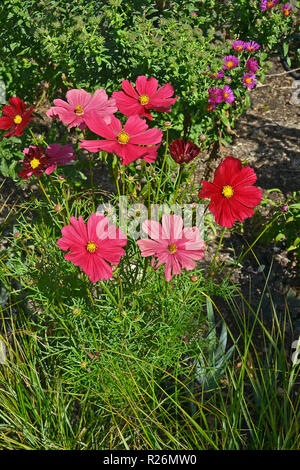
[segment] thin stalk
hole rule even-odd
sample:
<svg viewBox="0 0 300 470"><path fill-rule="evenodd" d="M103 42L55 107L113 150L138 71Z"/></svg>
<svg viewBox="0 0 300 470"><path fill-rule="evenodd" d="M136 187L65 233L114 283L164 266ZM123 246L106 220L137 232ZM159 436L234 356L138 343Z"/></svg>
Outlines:
<svg viewBox="0 0 300 470"><path fill-rule="evenodd" d="M222 231L222 233L219 241L218 246L213 259L210 267L209 274L210 275L214 266L215 266L215 262L219 251L221 247L224 235L226 228L224 227Z"/></svg>
<svg viewBox="0 0 300 470"><path fill-rule="evenodd" d="M166 131L166 144L164 156L163 162L160 174L159 182L157 190L156 199L156 203L157 203L159 196L160 189L162 178L163 173L167 157L168 149L168 128Z"/></svg>

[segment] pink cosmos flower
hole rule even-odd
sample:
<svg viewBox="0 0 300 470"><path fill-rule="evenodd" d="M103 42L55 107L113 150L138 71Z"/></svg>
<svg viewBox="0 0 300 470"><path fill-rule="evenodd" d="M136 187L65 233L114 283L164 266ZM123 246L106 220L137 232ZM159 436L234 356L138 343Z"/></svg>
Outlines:
<svg viewBox="0 0 300 470"><path fill-rule="evenodd" d="M143 230L152 239L140 239L137 243L141 251L142 257L153 256L151 264L156 270L160 265L165 264L165 268L164 272L166 281L170 281L173 275L181 274L182 269L193 270L196 266L195 260L198 260L204 257L205 243L201 238L199 230L195 227L183 228L183 219L177 215L170 215L164 214L162 218L162 224L152 220L146 220L142 225ZM156 257L158 261L154 267Z"/></svg>
<svg viewBox="0 0 300 470"><path fill-rule="evenodd" d="M288 3L287 3L283 5L282 4L282 9L284 16L288 17L288 15L289 17L292 11L292 5Z"/></svg>
<svg viewBox="0 0 300 470"><path fill-rule="evenodd" d="M251 89L255 87L256 83L256 76L254 74L250 73L245 73L242 80L243 81L243 85L249 89Z"/></svg>
<svg viewBox="0 0 300 470"><path fill-rule="evenodd" d="M228 103L232 103L235 99L234 93L232 89L227 85L225 85L222 91L223 95L223 100Z"/></svg>
<svg viewBox="0 0 300 470"><path fill-rule="evenodd" d="M79 266L89 277L93 283L103 279L108 279L112 277L112 269L109 263L115 265L119 264L121 258L125 253L122 247L126 245L127 239L123 232L114 225L108 226L109 222L109 218L100 213L95 213L89 217L86 225L80 215L78 220L74 217L70 217L70 225L64 226L61 231L63 236L57 242L59 248L65 251L70 251L63 257L67 260L71 261L74 265Z"/></svg>
<svg viewBox="0 0 300 470"><path fill-rule="evenodd" d="M141 119L138 115L130 116L125 124L124 130L120 121L112 115L110 125L107 125L103 120L99 119L96 113L90 112L86 118L88 128L106 140L82 140L80 146L91 152L95 152L102 150L118 155L122 160L122 165L128 165L132 162L140 158L148 162L153 162L156 158L158 149L161 143L163 132L157 128L149 129L145 120Z"/></svg>
<svg viewBox="0 0 300 470"><path fill-rule="evenodd" d="M229 56L225 56L223 59L225 63L226 64L222 66L224 70L226 70L224 69L230 70L239 66L240 61L236 56L230 55Z"/></svg>
<svg viewBox="0 0 300 470"><path fill-rule="evenodd" d="M59 118L64 124L68 124L68 128L77 127L82 129L86 128L86 116L88 112L93 111L97 113L98 117L103 119L108 124L110 123L111 117L117 110L116 104L113 98L108 99L108 97L104 89L100 89L96 90L93 96L89 93L82 89L75 89L67 92L66 96L67 102L60 99L54 99L54 105L56 106L50 108L46 113L49 118Z"/></svg>
<svg viewBox="0 0 300 470"><path fill-rule="evenodd" d="M65 164L76 158L72 145L67 144L63 146L59 144L50 144L47 148L45 152L49 159L49 165L45 172L48 175L55 171L57 167Z"/></svg>
<svg viewBox="0 0 300 470"><path fill-rule="evenodd" d="M127 80L123 80L122 85L123 91L115 92L111 95L116 101L119 111L125 115L128 116L136 115L143 116L151 120L153 119L150 110L152 109L156 111L167 112L171 111L170 107L179 97L171 98L174 93L173 87L168 83L159 88L158 87L158 82L154 77L148 78L145 76L139 76L135 83L135 87Z"/></svg>
<svg viewBox="0 0 300 470"><path fill-rule="evenodd" d="M244 41L239 40L232 42L232 48L238 52L240 52L245 49L245 45Z"/></svg>
<svg viewBox="0 0 300 470"><path fill-rule="evenodd" d="M260 45L257 43L253 41L249 41L251 42L246 42L245 45L245 49L249 52L254 52L260 48Z"/></svg>
<svg viewBox="0 0 300 470"><path fill-rule="evenodd" d="M268 10L272 8L277 4L279 0L262 0L260 3L260 8L263 12L264 11Z"/></svg>
<svg viewBox="0 0 300 470"><path fill-rule="evenodd" d="M255 73L259 68L259 67L258 63L256 59L251 57L251 59L250 57L246 63L246 68L247 68L249 72L251 72Z"/></svg>

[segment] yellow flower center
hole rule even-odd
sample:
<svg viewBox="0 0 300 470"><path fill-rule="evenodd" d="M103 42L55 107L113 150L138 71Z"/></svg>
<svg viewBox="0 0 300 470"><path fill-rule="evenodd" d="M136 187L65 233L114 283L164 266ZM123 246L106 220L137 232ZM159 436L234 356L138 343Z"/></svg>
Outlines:
<svg viewBox="0 0 300 470"><path fill-rule="evenodd" d="M239 51L243 50L242 49L242 47L243 46L240 45L236 46L236 50Z"/></svg>
<svg viewBox="0 0 300 470"><path fill-rule="evenodd" d="M16 124L20 124L22 121L22 117L20 115L16 115L14 119L14 123Z"/></svg>
<svg viewBox="0 0 300 470"><path fill-rule="evenodd" d="M86 250L91 253L94 253L97 249L98 248L96 244L92 242L88 242L86 246Z"/></svg>
<svg viewBox="0 0 300 470"><path fill-rule="evenodd" d="M123 131L123 132L120 133L117 137L119 143L124 144L128 143L129 139L129 134Z"/></svg>
<svg viewBox="0 0 300 470"><path fill-rule="evenodd" d="M283 10L285 16L289 16L290 12L290 10L286 9Z"/></svg>
<svg viewBox="0 0 300 470"><path fill-rule="evenodd" d="M77 105L75 108L75 110L74 110L76 115L80 116L84 114L84 111L82 106L81 105Z"/></svg>
<svg viewBox="0 0 300 470"><path fill-rule="evenodd" d="M139 97L139 101L141 105L146 105L149 101L149 97L146 95L142 95Z"/></svg>
<svg viewBox="0 0 300 470"><path fill-rule="evenodd" d="M234 65L233 61L228 61L227 63L227 67L230 68L232 68Z"/></svg>
<svg viewBox="0 0 300 470"><path fill-rule="evenodd" d="M273 6L274 6L274 2L273 1L269 1L268 3L267 1L267 7L269 8Z"/></svg>
<svg viewBox="0 0 300 470"><path fill-rule="evenodd" d="M231 186L227 185L225 186L224 186L222 190L222 194L227 198L231 198L233 196L234 192L233 188Z"/></svg>
<svg viewBox="0 0 300 470"><path fill-rule="evenodd" d="M37 158L33 158L30 163L30 164L32 168L33 169L37 168L40 164L40 162Z"/></svg>
<svg viewBox="0 0 300 470"><path fill-rule="evenodd" d="M230 93L226 92L223 94L224 98L228 98L229 94Z"/></svg>
<svg viewBox="0 0 300 470"><path fill-rule="evenodd" d="M173 254L177 251L177 247L175 243L173 243L169 245L168 248L169 253Z"/></svg>
<svg viewBox="0 0 300 470"><path fill-rule="evenodd" d="M245 81L247 84L251 84L251 77L250 79L249 77L245 79Z"/></svg>

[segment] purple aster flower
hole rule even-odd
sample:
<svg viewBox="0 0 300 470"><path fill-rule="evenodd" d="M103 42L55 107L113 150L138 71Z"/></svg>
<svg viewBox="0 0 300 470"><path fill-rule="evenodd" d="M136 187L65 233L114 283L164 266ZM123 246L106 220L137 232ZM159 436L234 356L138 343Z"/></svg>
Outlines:
<svg viewBox="0 0 300 470"><path fill-rule="evenodd" d="M282 9L284 16L288 17L289 16L290 16L292 9L292 5L288 4L290 3L285 3L287 4L282 5Z"/></svg>
<svg viewBox="0 0 300 470"><path fill-rule="evenodd" d="M225 85L222 91L223 93L223 100L228 103L232 103L235 100L234 93L231 88L227 85Z"/></svg>
<svg viewBox="0 0 300 470"><path fill-rule="evenodd" d="M262 0L260 3L260 8L263 12L264 11L268 10L272 8L277 4L279 0Z"/></svg>
<svg viewBox="0 0 300 470"><path fill-rule="evenodd" d="M251 72L255 73L259 68L259 67L258 63L256 59L251 57L251 59L250 57L246 63L246 68L247 68L249 72Z"/></svg>
<svg viewBox="0 0 300 470"><path fill-rule="evenodd" d="M244 41L239 40L232 42L232 47L235 51L240 52L245 49L245 45Z"/></svg>
<svg viewBox="0 0 300 470"><path fill-rule="evenodd" d="M206 110L210 112L211 111L215 110L216 108L216 107L215 103L210 103L206 106Z"/></svg>
<svg viewBox="0 0 300 470"><path fill-rule="evenodd" d="M239 64L240 60L235 56L229 55L230 56L226 56L222 59L225 61L225 65L223 65L223 69L232 70L230 69L236 68Z"/></svg>
<svg viewBox="0 0 300 470"><path fill-rule="evenodd" d="M223 98L223 92L220 88L216 87L212 88L209 88L209 95L208 102L212 104L214 104L222 102Z"/></svg>
<svg viewBox="0 0 300 470"><path fill-rule="evenodd" d="M231 83L232 80L231 77L226 77L226 81L229 83Z"/></svg>
<svg viewBox="0 0 300 470"><path fill-rule="evenodd" d="M246 42L245 44L245 48L246 48L248 52L254 52L260 48L260 45L257 43L253 41L249 41L251 42Z"/></svg>
<svg viewBox="0 0 300 470"><path fill-rule="evenodd" d="M248 87L246 88L251 89L255 87L256 83L256 76L252 73L245 73L242 80L245 87Z"/></svg>
<svg viewBox="0 0 300 470"><path fill-rule="evenodd" d="M216 73L214 73L210 75L210 78L221 79L224 77L224 71L222 70L220 70Z"/></svg>

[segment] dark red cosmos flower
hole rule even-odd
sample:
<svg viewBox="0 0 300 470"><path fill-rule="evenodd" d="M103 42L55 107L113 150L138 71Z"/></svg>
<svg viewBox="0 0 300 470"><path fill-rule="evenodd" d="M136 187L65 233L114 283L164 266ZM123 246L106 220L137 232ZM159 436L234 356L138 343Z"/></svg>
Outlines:
<svg viewBox="0 0 300 470"><path fill-rule="evenodd" d="M38 177L42 175L51 163L50 157L45 154L45 148L41 146L31 146L27 149L24 149L25 159L24 157L22 170L18 175L23 178L28 178L34 174L34 176Z"/></svg>
<svg viewBox="0 0 300 470"><path fill-rule="evenodd" d="M3 106L2 111L2 117L0 117L0 129L9 130L10 128L9 132L4 135L4 137L17 136L21 136L25 128L33 117L32 113L33 109L32 105L27 111L26 109L27 105L25 104L23 100L17 97L13 97L8 100L9 105Z"/></svg>
<svg viewBox="0 0 300 470"><path fill-rule="evenodd" d="M261 202L262 196L262 190L252 185L256 182L257 177L253 169L248 166L242 166L241 161L228 155L220 164L215 173L213 183L206 181L202 181L202 189L199 194L199 198L211 198L209 209L214 214L216 222L223 227L232 227L236 219L241 222L247 217L251 217L254 213L253 208Z"/></svg>
<svg viewBox="0 0 300 470"><path fill-rule="evenodd" d="M191 161L196 158L200 151L200 149L197 145L190 141L185 142L182 138L174 141L170 144L169 148L171 156L176 163L181 164L185 164Z"/></svg>

